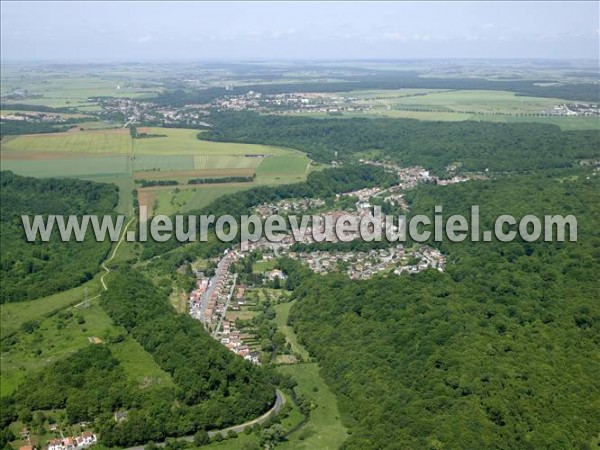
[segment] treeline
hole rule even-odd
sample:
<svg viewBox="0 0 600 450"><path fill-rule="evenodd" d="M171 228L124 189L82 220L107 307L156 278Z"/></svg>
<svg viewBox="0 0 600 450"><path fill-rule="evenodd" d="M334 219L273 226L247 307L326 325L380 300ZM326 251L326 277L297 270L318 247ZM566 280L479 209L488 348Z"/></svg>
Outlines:
<svg viewBox="0 0 600 450"><path fill-rule="evenodd" d="M190 179L188 182L189 185L205 184L226 183L233 183L242 182L240 183L249 182L253 182L256 176L256 175L250 176L252 177L242 176L221 177L217 178L204 178Z"/></svg>
<svg viewBox="0 0 600 450"><path fill-rule="evenodd" d="M150 100L160 105L181 106L188 104L196 104L207 103L225 95L241 95L251 91L272 95L276 94L300 92L345 92L368 89L372 90L421 89L489 90L514 92L518 95L553 98L559 98L576 101L600 102L600 95L597 84L592 83L554 84L556 80L491 80L480 78L447 78L421 77L418 73L409 71L395 71L389 73L374 75L362 75L358 77L347 77L346 81L326 82L304 82L273 84L262 84L234 86L230 89L215 87L201 90L187 91L180 89L167 91Z"/></svg>
<svg viewBox="0 0 600 450"><path fill-rule="evenodd" d="M461 171L521 171L573 166L580 159L597 157L600 146L600 130L572 131L562 131L555 125L528 123L509 124L478 122L429 122L410 119L394 119L380 118L376 120L366 118L322 119L260 115L253 113L222 113L212 115L213 126L210 130L199 134L198 139L225 142L238 142L290 147L306 152L314 160L325 162L336 160L352 160L363 152L378 153L381 158L407 165L419 165L438 171L457 161L462 163Z"/></svg>
<svg viewBox="0 0 600 450"><path fill-rule="evenodd" d="M142 188L148 187L159 186L170 186L179 185L178 181L174 180L147 180L144 179L140 180L136 180L137 184L138 182Z"/></svg>
<svg viewBox="0 0 600 450"><path fill-rule="evenodd" d="M0 256L0 303L27 300L41 297L76 286L92 278L110 248L110 242L95 242L91 229L84 242L62 242L57 232L53 233L49 242L42 242L39 238L34 242L27 242L22 222L21 215L28 215L33 222L33 215L71 215L96 214L100 215L111 214L118 201L118 188L114 185L69 179L41 179L18 176L9 171L1 171L0 176L0 230L2 249Z"/></svg>
<svg viewBox="0 0 600 450"><path fill-rule="evenodd" d="M43 122L38 122L15 120L2 120L0 123L0 137L5 136L30 134L51 133L55 133L67 131L71 126L63 123L58 124Z"/></svg>
<svg viewBox="0 0 600 450"><path fill-rule="evenodd" d="M396 176L385 171L380 167L361 165L352 165L310 173L305 182L293 184L270 187L261 186L226 196L226 201L220 198L198 211L194 211L189 214L213 214L217 217L227 214L237 216L249 213L252 207L263 203L271 202L287 198L305 198L316 197L327 198L332 197L341 192L347 192L367 187L392 185L397 180ZM150 240L144 244L144 249L141 255L142 259L148 259L172 250L180 245L174 238L162 243L158 243ZM209 244L201 243L202 247Z"/></svg>
<svg viewBox="0 0 600 450"><path fill-rule="evenodd" d="M129 126L130 135L132 139L156 138L163 137L167 137L167 135L163 134L156 134L143 132L139 133L136 126L132 125Z"/></svg>
<svg viewBox="0 0 600 450"><path fill-rule="evenodd" d="M38 105L19 103L4 103L0 105L1 109L5 110L28 111L38 112L55 113L75 113L79 112L76 109L68 107L52 107L45 105ZM91 120L95 120L93 117Z"/></svg>
<svg viewBox="0 0 600 450"><path fill-rule="evenodd" d="M429 271L414 275L378 277L365 281L352 281L340 274L317 276L293 260L282 262L298 301L289 317L299 337L322 366L322 374L337 395L344 421L353 430L342 449L393 448L591 448L591 438L600 432L600 406L589 399L599 397L597 348L600 341L600 285L600 233L596 225L600 220L600 209L588 206L600 204L600 179L589 172L556 171L441 187L424 187L410 193L411 212L432 215L433 205L443 205L444 215L467 214L472 204L481 205L481 230L489 229L498 214L511 214L519 218L526 214L575 214L578 221L578 243L529 242L445 243L440 246L449 258L445 273Z"/></svg>

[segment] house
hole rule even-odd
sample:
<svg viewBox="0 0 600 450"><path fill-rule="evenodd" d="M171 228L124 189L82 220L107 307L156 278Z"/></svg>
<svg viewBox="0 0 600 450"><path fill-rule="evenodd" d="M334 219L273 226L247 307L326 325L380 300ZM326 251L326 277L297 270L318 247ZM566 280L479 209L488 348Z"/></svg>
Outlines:
<svg viewBox="0 0 600 450"><path fill-rule="evenodd" d="M96 442L97 439L95 434L85 431L81 436L83 439L84 444L90 444Z"/></svg>
<svg viewBox="0 0 600 450"><path fill-rule="evenodd" d="M286 279L287 278L285 274L280 270L279 269L275 269L271 271L267 273L267 275L270 280L274 280L276 278L282 279Z"/></svg>
<svg viewBox="0 0 600 450"><path fill-rule="evenodd" d="M66 447L63 446L63 441L60 439L54 439L50 441L49 440L47 450L62 450Z"/></svg>

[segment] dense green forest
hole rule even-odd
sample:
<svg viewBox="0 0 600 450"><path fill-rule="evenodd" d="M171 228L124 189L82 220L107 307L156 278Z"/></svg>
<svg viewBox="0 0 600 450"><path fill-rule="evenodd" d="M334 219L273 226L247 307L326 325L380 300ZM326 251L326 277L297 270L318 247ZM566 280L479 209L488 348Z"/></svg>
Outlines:
<svg viewBox="0 0 600 450"><path fill-rule="evenodd" d="M575 214L578 220L578 243L515 242L511 243L445 243L440 246L448 257L447 272L428 271L415 275L352 281L341 275L318 276L291 260L283 263L298 300L289 317L301 340L321 364L323 376L337 394L346 424L353 430L343 449L462 448L534 449L547 448L589 448L600 431L600 388L598 352L600 341L600 287L597 281L600 277L600 209L589 205L600 205L600 177L589 172L557 171L442 187L424 187L410 193L411 212L432 215L433 205L444 205L444 214L466 213L472 204L481 205L482 229L487 229L498 214Z"/></svg>
<svg viewBox="0 0 600 450"><path fill-rule="evenodd" d="M371 152L385 159L408 165L420 165L433 170L442 170L451 163L460 162L463 171L520 171L574 166L579 159L600 157L600 130L561 131L559 126L529 123L515 124L468 122L429 122L410 119L373 119L361 118L337 119L321 119L259 115L251 113L239 114L224 113L212 115L213 128L198 135L200 139L218 141L256 143L295 148L307 153L315 160L326 162L336 159L346 161L362 156L361 152Z"/></svg>
<svg viewBox="0 0 600 450"><path fill-rule="evenodd" d="M55 232L49 242L27 242L22 224L21 215L56 215L111 214L118 200L118 191L116 186L79 180L61 179L41 179L19 176L4 170L0 175L0 232L2 236L2 251L0 257L0 274L2 281L0 288L0 302L22 301L41 297L76 286L93 277L110 248L110 242L97 242L93 239L90 231L84 242L62 242Z"/></svg>

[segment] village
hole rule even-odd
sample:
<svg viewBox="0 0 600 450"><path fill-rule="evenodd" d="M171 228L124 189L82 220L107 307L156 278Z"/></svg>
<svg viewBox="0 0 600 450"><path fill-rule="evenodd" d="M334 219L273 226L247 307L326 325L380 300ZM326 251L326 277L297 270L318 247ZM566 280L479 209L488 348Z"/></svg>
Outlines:
<svg viewBox="0 0 600 450"><path fill-rule="evenodd" d="M21 439L28 441L28 445L23 445L19 447L19 450L33 450L37 448L42 448L46 450L72 450L88 448L97 442L97 435L90 431L84 431L79 435L69 436L65 437L57 424L51 424L49 427L49 431L56 434L60 434L60 437L57 437L48 441L46 446L42 447L39 447L33 444L30 438L30 433L28 429L23 429L20 434ZM88 424L83 424L84 426Z"/></svg>
<svg viewBox="0 0 600 450"><path fill-rule="evenodd" d="M562 103L564 104L557 105L550 109L544 111L541 113L545 115L562 116L600 116L600 105L596 104L580 103Z"/></svg>
<svg viewBox="0 0 600 450"><path fill-rule="evenodd" d="M287 233L279 242L271 242L265 239L247 243L238 249L230 249L218 260L212 276L206 276L203 270L196 270L196 284L189 296L188 309L191 316L200 321L213 338L219 341L231 351L256 364L260 364L260 350L248 344L254 337L236 328L235 320L228 320L228 312L237 311L247 306L246 297L250 287L238 283L238 274L231 271L233 264L253 255L260 255L259 263L273 263L280 257L288 257L300 261L316 273L325 274L332 272L345 273L350 279L363 280L382 274L392 275L413 274L429 269L444 272L446 264L445 257L440 251L429 246L416 244L408 248L401 244L380 248L362 248L354 250L310 249L302 247L321 242L335 243L355 241L360 238L359 228L345 233L342 240L336 232L336 225L339 220L352 220L358 223L362 219L373 219L373 198L379 198L405 211L409 208L404 199L404 191L415 188L419 183L453 184L484 176L456 176L446 179L436 177L423 168L417 166L404 168L394 164L360 160L361 163L384 167L388 171L397 173L399 184L386 188L374 187L336 194L333 205L320 198L293 198L257 205L252 212L262 218L275 214L287 216L299 213L316 213L306 228ZM263 282L279 282L287 276L277 268L264 272ZM351 210L335 209L335 204L350 199ZM384 217L380 225L382 230L391 229L396 232L399 228L393 224L387 224Z"/></svg>

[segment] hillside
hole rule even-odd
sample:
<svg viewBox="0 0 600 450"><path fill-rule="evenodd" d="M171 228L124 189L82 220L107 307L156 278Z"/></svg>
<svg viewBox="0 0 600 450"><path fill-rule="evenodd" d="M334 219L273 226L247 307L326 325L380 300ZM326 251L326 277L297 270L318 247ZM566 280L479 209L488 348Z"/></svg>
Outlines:
<svg viewBox="0 0 600 450"><path fill-rule="evenodd" d="M21 215L56 215L111 214L118 201L118 191L116 186L79 180L40 179L20 176L4 170L0 175L0 232L2 236L2 251L0 257L0 276L2 280L0 288L0 303L29 300L49 295L78 285L92 278L110 248L110 242L96 242L89 233L84 242L61 242L55 234L49 242L27 242L23 229Z"/></svg>
<svg viewBox="0 0 600 450"><path fill-rule="evenodd" d="M481 204L483 217L506 210L518 216L527 213L549 214L558 211L578 216L578 243L465 243L443 246L452 262L445 273L430 270L417 275L350 281L339 275L316 276L288 261L286 270L303 281L295 293L297 300L289 319L303 342L322 366L324 377L338 396L346 424L353 432L343 449L442 448L586 448L600 430L600 415L594 399L599 395L597 347L600 342L598 300L600 293L596 280L600 277L598 210L590 210L586 205L599 203L599 177L577 172L567 181L560 172L417 190L411 195L412 211L430 213L434 204L443 204L445 214L464 212L473 204Z"/></svg>

